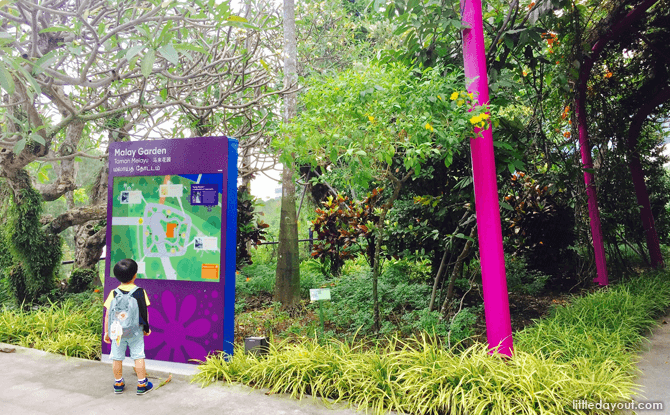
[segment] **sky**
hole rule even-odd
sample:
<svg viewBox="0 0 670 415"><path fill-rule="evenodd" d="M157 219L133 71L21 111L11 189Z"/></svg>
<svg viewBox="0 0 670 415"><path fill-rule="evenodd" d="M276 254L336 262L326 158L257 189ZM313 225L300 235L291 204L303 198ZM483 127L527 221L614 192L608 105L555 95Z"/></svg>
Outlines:
<svg viewBox="0 0 670 415"><path fill-rule="evenodd" d="M266 200L281 196L281 190L277 194L276 189L281 189L281 184L279 182L280 174L280 170L273 170L266 173L275 179L274 180L262 174L258 174L251 182L251 194L259 199ZM277 167L281 169L281 166Z"/></svg>

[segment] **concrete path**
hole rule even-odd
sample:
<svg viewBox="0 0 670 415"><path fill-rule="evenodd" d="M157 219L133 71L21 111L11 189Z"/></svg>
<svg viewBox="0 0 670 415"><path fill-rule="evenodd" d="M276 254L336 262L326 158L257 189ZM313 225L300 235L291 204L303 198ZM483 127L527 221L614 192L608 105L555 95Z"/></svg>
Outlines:
<svg viewBox="0 0 670 415"><path fill-rule="evenodd" d="M143 396L135 395L136 377L131 368L124 365L124 377L128 386L123 394L117 395L113 393L113 380L111 365L96 361L65 357L31 349L0 343L0 349L17 349L12 353L0 352L0 415L73 414L121 414L166 415L170 414L281 415L359 415L363 414L339 405L326 406L321 399L306 398L300 401L279 395L268 396L262 391L238 385L226 385L219 383L203 388L196 384L191 384L186 376L181 375L173 376L172 381L161 388ZM149 375L165 379L166 373L149 371ZM155 384L160 383L160 379L149 379Z"/></svg>
<svg viewBox="0 0 670 415"><path fill-rule="evenodd" d="M124 376L129 387L124 394L116 395L112 392L112 381L111 366L106 363L65 357L44 352L0 343L0 349L15 349L14 353L0 353L0 414L5 415L53 414L102 414L137 413L149 415L183 414L270 415L360 415L364 412L357 412L342 405L327 405L320 399L307 398L300 401L279 395L268 396L262 391L238 385L226 385L220 382L203 388L196 384L189 383L189 376L175 375L169 384L144 396L136 396L134 388L136 377L129 365L124 365ZM641 390L635 398L636 404L662 404L662 409L639 409L616 412L626 414L643 414L670 415L670 313L661 319L641 351L638 367L641 371L638 380ZM168 374L149 369L149 375L153 383L158 384Z"/></svg>
<svg viewBox="0 0 670 415"><path fill-rule="evenodd" d="M670 414L670 313L659 320L659 326L654 329L652 335L648 337L649 341L644 344L640 356L640 360L637 366L641 372L638 379L638 384L642 387L636 399L638 402L653 403L663 403L663 409L648 410L640 409L636 411L639 414Z"/></svg>

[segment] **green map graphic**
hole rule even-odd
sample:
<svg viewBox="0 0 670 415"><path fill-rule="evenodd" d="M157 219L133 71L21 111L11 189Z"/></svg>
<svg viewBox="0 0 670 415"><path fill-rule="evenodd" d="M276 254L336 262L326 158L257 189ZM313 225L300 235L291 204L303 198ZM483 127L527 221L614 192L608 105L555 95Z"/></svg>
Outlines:
<svg viewBox="0 0 670 415"><path fill-rule="evenodd" d="M118 261L125 258L132 258L139 264L138 278L196 281L219 281L221 238L221 193L218 194L218 205L206 206L192 204L191 185L207 182L207 175L200 175L196 181L176 175L152 176L118 177L114 179L112 209L112 229L110 253L112 266ZM195 203L200 201L199 194Z"/></svg>

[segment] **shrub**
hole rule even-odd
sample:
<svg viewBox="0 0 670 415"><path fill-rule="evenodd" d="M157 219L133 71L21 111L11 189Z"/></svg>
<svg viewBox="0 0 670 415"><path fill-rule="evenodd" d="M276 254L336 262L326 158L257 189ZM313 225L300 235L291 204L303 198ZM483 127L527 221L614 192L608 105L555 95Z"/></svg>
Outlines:
<svg viewBox="0 0 670 415"><path fill-rule="evenodd" d="M69 278L67 288L68 293L80 293L86 291L90 286L97 274L97 270L87 269L80 269L78 268L73 270Z"/></svg>
<svg viewBox="0 0 670 415"><path fill-rule="evenodd" d="M261 293L266 293L272 295L274 291L276 264L272 263L255 263L245 267L236 274L236 292L238 297L251 296L257 296Z"/></svg>
<svg viewBox="0 0 670 415"><path fill-rule="evenodd" d="M68 296L63 302L56 303L50 302L49 305L41 307L36 310L27 311L20 308L11 308L5 307L0 310L0 342L10 343L75 357L90 359L100 359L100 341L102 330L102 298L100 294L82 293Z"/></svg>
<svg viewBox="0 0 670 415"><path fill-rule="evenodd" d="M523 256L516 256L506 255L505 261L507 282L508 290L530 295L537 295L543 291L550 277L535 269L528 268L526 260Z"/></svg>
<svg viewBox="0 0 670 415"><path fill-rule="evenodd" d="M341 327L352 333L360 330L364 333L372 329L372 280L370 267L362 268L333 280L331 291L332 302L324 305L329 321L335 321ZM413 331L403 326L402 315L413 310L420 310L427 307L431 288L421 283L413 283L408 281L409 277L403 261L389 261L385 267L379 280L378 289L380 305L380 315L383 321L381 333L390 333L396 330Z"/></svg>

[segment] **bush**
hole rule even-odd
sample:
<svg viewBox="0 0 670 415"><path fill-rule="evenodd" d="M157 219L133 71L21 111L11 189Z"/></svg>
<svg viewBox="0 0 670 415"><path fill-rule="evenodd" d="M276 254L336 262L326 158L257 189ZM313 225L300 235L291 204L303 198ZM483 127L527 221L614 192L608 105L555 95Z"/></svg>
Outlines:
<svg viewBox="0 0 670 415"><path fill-rule="evenodd" d="M87 269L77 269L79 268L73 270L69 278L67 288L68 293L80 293L88 290L91 284L95 278L97 274L97 270Z"/></svg>
<svg viewBox="0 0 670 415"><path fill-rule="evenodd" d="M534 295L540 294L544 289L550 277L535 269L528 268L526 260L523 256L516 256L506 255L505 261L507 282L508 290L514 292L518 292L523 294Z"/></svg>
<svg viewBox="0 0 670 415"><path fill-rule="evenodd" d="M257 296L262 293L273 294L275 281L276 267L276 263L255 263L245 267L236 274L236 294L238 297L251 296Z"/></svg>
<svg viewBox="0 0 670 415"><path fill-rule="evenodd" d="M100 342L102 331L102 296L98 293L89 293L69 295L64 301L57 303L50 302L49 305L41 307L36 310L27 311L20 308L3 307L0 311L0 342L10 343L43 350L48 352L89 359L100 359Z"/></svg>
<svg viewBox="0 0 670 415"><path fill-rule="evenodd" d="M0 307L4 304L9 304L13 302L13 298L11 292L11 285L8 279L0 274Z"/></svg>
<svg viewBox="0 0 670 415"><path fill-rule="evenodd" d="M360 330L363 334L372 329L373 322L372 313L372 271L367 267L362 267L349 274L344 274L332 282L331 294L332 302L323 305L329 321L334 321L339 326L352 333ZM408 312L424 309L428 306L430 288L424 284L408 282L407 265L402 261L390 261L384 268L378 284L378 290L380 306L380 315L383 321L381 333L390 333L397 330L412 331L412 328L405 327L401 316Z"/></svg>

